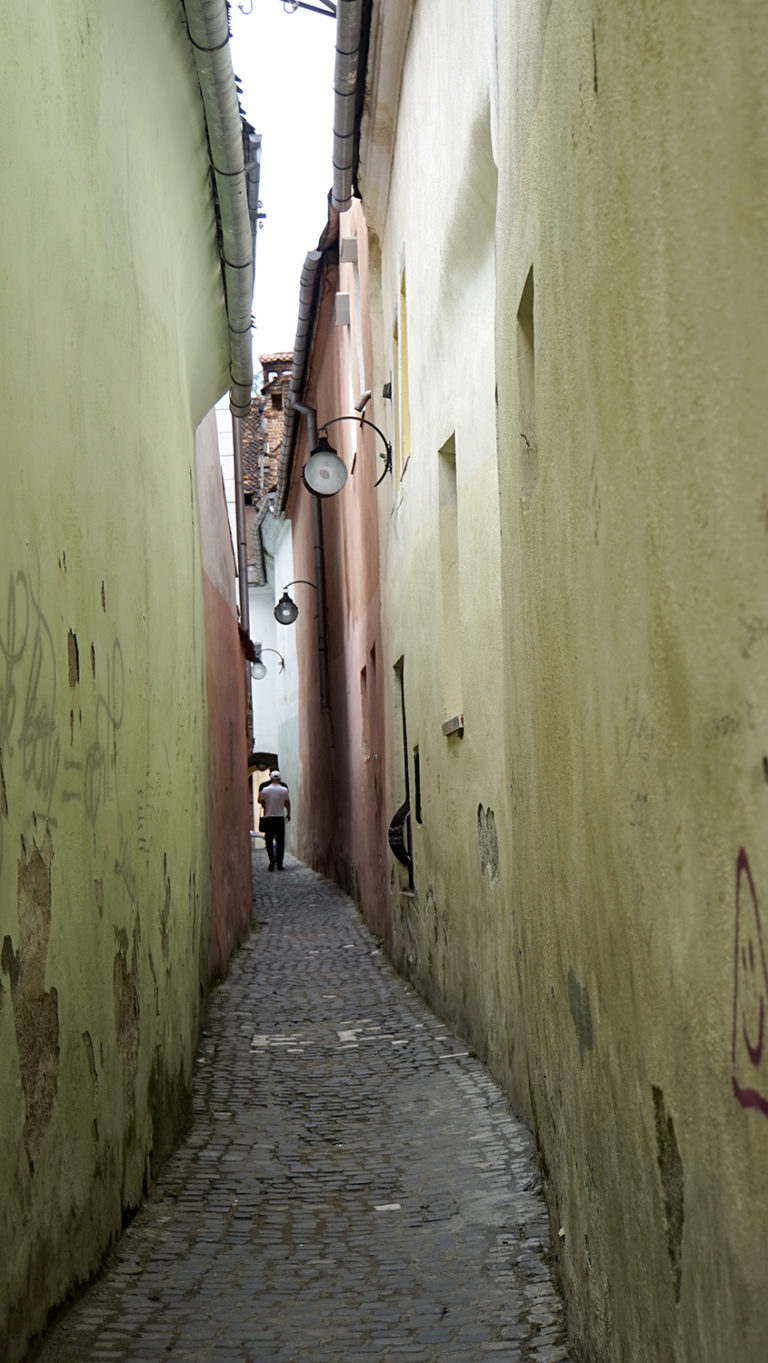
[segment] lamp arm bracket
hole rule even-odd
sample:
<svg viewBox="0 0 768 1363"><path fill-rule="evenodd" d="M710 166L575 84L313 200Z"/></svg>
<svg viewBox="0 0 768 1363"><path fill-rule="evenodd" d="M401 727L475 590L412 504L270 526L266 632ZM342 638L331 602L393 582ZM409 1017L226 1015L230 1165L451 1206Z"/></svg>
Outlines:
<svg viewBox="0 0 768 1363"><path fill-rule="evenodd" d="M386 453L382 457L385 461L385 467L381 476L377 481L375 486L379 485L387 473L391 472L392 466L392 451L390 443L381 429L368 419L363 416L345 415L331 419L320 426L319 430L326 431L328 427L342 421L353 421L361 426L370 426L379 436L384 444Z"/></svg>
<svg viewBox="0 0 768 1363"><path fill-rule="evenodd" d="M276 654L280 661L279 671L283 673L285 666L285 660L278 650L270 647L262 647L258 649L257 663L261 658L262 652L271 652Z"/></svg>

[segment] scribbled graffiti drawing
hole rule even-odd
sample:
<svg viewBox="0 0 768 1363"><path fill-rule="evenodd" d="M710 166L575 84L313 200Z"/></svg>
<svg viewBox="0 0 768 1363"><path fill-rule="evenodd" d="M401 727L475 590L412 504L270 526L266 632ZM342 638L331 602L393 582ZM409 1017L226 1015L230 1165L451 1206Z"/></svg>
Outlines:
<svg viewBox="0 0 768 1363"><path fill-rule="evenodd" d="M87 730L93 737L82 762L75 754L64 755L57 719L59 696L55 638L43 609L39 587L40 563L31 575L22 569L10 573L0 585L0 766L3 770L0 785L0 870L3 862L3 824L8 815L8 791L14 779L17 803L29 810L35 823L55 831L61 807L81 800L91 825L95 828L101 807L108 798L116 802L119 813L118 766L118 735L124 719L126 694L125 670L120 642L115 640L106 666L106 684L96 697L95 709L87 715ZM79 665L72 670L71 642L78 648L72 631L67 635L71 685L79 683ZM92 669L95 676L95 651L91 644ZM74 729L74 710L70 714L71 735Z"/></svg>
<svg viewBox="0 0 768 1363"><path fill-rule="evenodd" d="M84 783L86 812L91 822L95 826L102 799L113 794L111 771L115 768L117 759L117 736L123 722L125 701L125 678L122 651L119 641L114 642L111 663L108 667L106 695L100 693L96 707L96 736L88 751L86 758Z"/></svg>
<svg viewBox="0 0 768 1363"><path fill-rule="evenodd" d="M736 873L735 962L732 1053L734 1095L744 1109L755 1108L768 1117L768 1057L766 1053L766 1015L768 1011L768 972L764 948L762 918L753 877L746 851L742 848L738 853Z"/></svg>
<svg viewBox="0 0 768 1363"><path fill-rule="evenodd" d="M56 664L53 636L32 580L22 570L9 575L5 610L0 626L0 747L8 758L12 758L17 747L21 755L24 782L33 788L39 800L35 816L54 827L51 808L59 774L61 746L55 722L57 687Z"/></svg>

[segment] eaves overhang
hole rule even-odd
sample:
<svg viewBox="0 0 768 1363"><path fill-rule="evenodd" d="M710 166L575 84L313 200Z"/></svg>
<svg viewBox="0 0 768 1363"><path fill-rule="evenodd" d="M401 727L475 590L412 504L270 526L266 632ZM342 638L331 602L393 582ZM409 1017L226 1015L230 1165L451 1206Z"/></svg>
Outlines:
<svg viewBox="0 0 768 1363"><path fill-rule="evenodd" d="M372 0L365 39L367 60L360 76L364 85L359 107L355 172L358 192L365 205L366 220L370 229L378 236L382 235L388 204L399 106L405 60L416 0Z"/></svg>
<svg viewBox="0 0 768 1363"><path fill-rule="evenodd" d="M202 98L215 194L230 350L230 408L234 416L244 416L250 408L253 373L251 316L254 281L254 250L257 221L260 139L242 116L230 52L230 33L227 0L182 0Z"/></svg>

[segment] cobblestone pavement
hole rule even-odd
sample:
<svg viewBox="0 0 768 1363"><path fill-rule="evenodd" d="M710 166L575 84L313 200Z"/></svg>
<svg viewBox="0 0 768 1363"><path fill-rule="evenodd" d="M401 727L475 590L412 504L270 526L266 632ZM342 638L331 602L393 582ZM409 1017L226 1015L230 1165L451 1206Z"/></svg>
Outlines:
<svg viewBox="0 0 768 1363"><path fill-rule="evenodd" d="M276 1363L386 1360L517 1363L568 1363L562 1308L547 1268L548 1227L531 1138L484 1067L396 975L340 890L290 858L282 874L266 874L264 854L254 852L257 927L211 999L197 1062L193 1126L95 1282L48 1332L34 1363Z"/></svg>

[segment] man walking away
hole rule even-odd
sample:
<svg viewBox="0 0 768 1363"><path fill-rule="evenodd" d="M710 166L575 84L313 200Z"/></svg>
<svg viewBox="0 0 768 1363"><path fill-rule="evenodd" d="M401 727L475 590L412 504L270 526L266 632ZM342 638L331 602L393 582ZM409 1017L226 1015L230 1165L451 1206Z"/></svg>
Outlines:
<svg viewBox="0 0 768 1363"><path fill-rule="evenodd" d="M279 770L270 771L270 781L259 789L258 800L264 811L263 823L266 847L269 861L268 870L283 870L286 820L290 821L290 799L288 789L282 782Z"/></svg>

